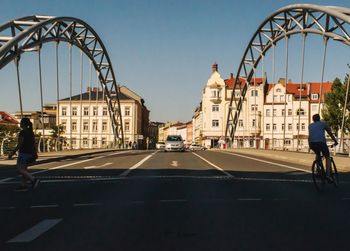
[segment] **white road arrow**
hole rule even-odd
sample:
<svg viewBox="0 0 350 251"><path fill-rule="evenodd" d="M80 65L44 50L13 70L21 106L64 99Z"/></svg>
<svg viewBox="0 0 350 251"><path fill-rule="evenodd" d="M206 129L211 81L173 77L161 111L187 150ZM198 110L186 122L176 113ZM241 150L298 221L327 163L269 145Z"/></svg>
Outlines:
<svg viewBox="0 0 350 251"><path fill-rule="evenodd" d="M178 165L178 161L172 161L171 166L177 167Z"/></svg>

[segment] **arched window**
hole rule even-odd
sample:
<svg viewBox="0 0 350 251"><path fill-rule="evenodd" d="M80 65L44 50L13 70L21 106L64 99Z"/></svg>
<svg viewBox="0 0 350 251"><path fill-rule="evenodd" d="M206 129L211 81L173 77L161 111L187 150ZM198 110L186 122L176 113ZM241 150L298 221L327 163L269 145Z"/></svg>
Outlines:
<svg viewBox="0 0 350 251"><path fill-rule="evenodd" d="M276 90L277 93L281 92L281 89L279 88L277 89Z"/></svg>

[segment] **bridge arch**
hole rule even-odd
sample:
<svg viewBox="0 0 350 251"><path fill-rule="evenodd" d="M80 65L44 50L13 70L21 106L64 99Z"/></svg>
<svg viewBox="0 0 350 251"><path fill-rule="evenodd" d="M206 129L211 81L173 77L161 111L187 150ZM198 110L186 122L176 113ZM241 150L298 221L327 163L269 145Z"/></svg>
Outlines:
<svg viewBox="0 0 350 251"><path fill-rule="evenodd" d="M36 48L41 48L42 45L49 42L66 42L77 47L90 59L93 66L97 73L100 84L104 91L105 96L104 98L107 103L113 129L114 139L115 143L118 142L124 145L124 138L118 88L115 75L111 61L107 51L101 39L92 27L83 21L73 17L30 16L27 16L10 21L0 26L0 70L12 61L19 61L21 54Z"/></svg>
<svg viewBox="0 0 350 251"><path fill-rule="evenodd" d="M350 46L350 8L346 8L334 6L325 6L310 4L296 4L284 7L278 10L265 19L261 25L257 29L248 44L239 65L233 87L226 124L225 138L233 141L241 109L248 87L252 80L257 67L267 51L277 44L280 40L288 38L293 35L301 34L305 36L308 34L316 34L322 36L326 47L329 38ZM239 95L235 97L235 90L239 90Z"/></svg>

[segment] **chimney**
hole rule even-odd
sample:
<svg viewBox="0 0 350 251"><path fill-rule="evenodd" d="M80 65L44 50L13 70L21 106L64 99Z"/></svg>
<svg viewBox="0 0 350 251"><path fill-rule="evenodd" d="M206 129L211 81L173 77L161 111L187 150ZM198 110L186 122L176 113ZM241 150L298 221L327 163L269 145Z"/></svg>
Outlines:
<svg viewBox="0 0 350 251"><path fill-rule="evenodd" d="M218 72L218 64L215 62L212 66L212 73L217 72Z"/></svg>

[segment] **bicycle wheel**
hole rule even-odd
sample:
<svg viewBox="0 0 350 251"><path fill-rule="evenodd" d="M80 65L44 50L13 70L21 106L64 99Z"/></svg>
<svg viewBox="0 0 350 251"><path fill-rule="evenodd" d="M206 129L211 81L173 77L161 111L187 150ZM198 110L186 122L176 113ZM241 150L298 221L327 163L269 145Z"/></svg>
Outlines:
<svg viewBox="0 0 350 251"><path fill-rule="evenodd" d="M339 181L337 169L334 161L332 157L331 159L331 178L333 183L335 187L338 187L339 185Z"/></svg>
<svg viewBox="0 0 350 251"><path fill-rule="evenodd" d="M312 175L314 184L316 188L319 192L322 192L324 190L325 186L325 174L323 166L322 166L316 161L314 161L312 165Z"/></svg>

